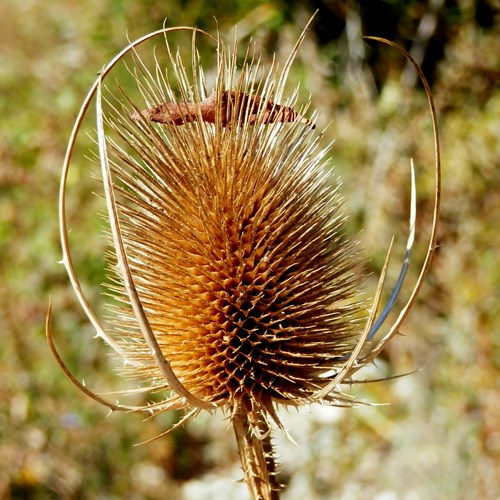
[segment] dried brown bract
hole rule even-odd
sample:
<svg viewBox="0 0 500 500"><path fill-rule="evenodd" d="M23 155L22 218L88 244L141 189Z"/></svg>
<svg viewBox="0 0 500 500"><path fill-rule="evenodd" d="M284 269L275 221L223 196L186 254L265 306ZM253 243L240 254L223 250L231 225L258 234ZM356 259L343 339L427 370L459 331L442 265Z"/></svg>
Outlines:
<svg viewBox="0 0 500 500"><path fill-rule="evenodd" d="M109 402L89 390L71 375L56 351L50 333L50 313L46 324L50 345L61 367L74 383L93 398L115 410L133 410L154 413L175 409L186 409L186 419L204 409L222 408L227 412L234 427L245 477L253 498L277 498L279 489L270 437L271 423L283 428L275 409L280 405L297 406L316 402L349 407L357 402L340 387L355 372L372 360L396 332L409 310L430 262L435 243L435 231L439 202L439 163L437 167L437 189L435 221L427 258L419 282L398 319L381 340L364 349L367 340L372 338L392 303L376 318L385 268L368 318L364 313L366 305L358 297L363 274L356 246L344 236L338 184L333 185L311 121L303 117L307 110L294 111L295 98L281 105L288 73L302 37L281 72L272 66L259 79L260 62L247 51L243 65L237 65L236 46L231 50L217 39L218 65L214 91L208 95L202 67L193 44L192 72L188 76L181 58L167 46L172 72L167 79L159 62L151 72L137 55L134 76L147 105L143 106L109 93L104 100L102 81L120 59L148 39L176 29L160 30L132 43L105 68L86 99L71 138L62 176L60 199L60 218L64 260L78 298L98 333L123 359L126 373L143 381L147 390L165 393L165 400L136 409ZM115 259L112 291L120 301L109 332L102 328L81 289L71 261L65 216L66 179L81 121L92 98L96 98L99 154ZM407 269L414 235L415 195L414 188L407 256L394 295L399 292Z"/></svg>

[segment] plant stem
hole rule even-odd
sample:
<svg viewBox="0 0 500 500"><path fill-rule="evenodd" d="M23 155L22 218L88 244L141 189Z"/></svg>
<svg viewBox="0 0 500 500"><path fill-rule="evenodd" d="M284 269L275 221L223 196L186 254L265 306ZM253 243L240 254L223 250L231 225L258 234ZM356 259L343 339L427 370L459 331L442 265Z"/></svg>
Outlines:
<svg viewBox="0 0 500 500"><path fill-rule="evenodd" d="M252 418L255 414L240 404L232 415L232 422L237 442L238 450L246 482L253 500L279 500L279 485L276 479L276 466L271 438L270 429L266 421L262 417L256 422ZM256 436L256 431L260 434Z"/></svg>

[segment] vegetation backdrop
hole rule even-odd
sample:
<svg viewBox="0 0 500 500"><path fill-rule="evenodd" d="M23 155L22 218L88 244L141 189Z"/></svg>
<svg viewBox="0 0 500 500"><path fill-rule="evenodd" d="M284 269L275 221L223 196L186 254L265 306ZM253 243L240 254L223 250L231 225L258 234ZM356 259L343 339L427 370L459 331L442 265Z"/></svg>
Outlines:
<svg viewBox="0 0 500 500"><path fill-rule="evenodd" d="M164 415L149 422L134 414L107 415L107 411L78 392L63 376L47 348L43 326L50 296L53 304L55 337L71 369L92 388L108 392L120 387L107 349L96 338L76 302L60 260L57 213L59 175L69 134L80 104L100 68L130 40L166 25L196 26L231 37L235 27L243 45L252 37L265 53L285 57L315 9L320 9L299 55L292 78L301 84L301 96L319 110L319 129L330 123L324 142L336 138L331 154L336 173L342 178L350 231L359 235L376 279L391 235L396 235L397 254L402 252L408 214L409 158L417 164L420 221L416 257L408 283L414 279L425 248L431 214L433 145L426 98L400 55L384 46L361 41L360 33L386 37L413 51L430 80L439 113L443 151L443 209L438 251L430 277L402 331L365 378L377 378L416 371L400 379L350 388L366 401L388 404L347 410L315 407L283 415L298 447L277 436L277 446L283 462L281 480L287 484L284 499L459 499L500 497L500 340L499 324L500 130L500 22L498 0L361 1L163 0L33 0L26 2L3 0L0 24L0 422L0 498L163 499L246 498L234 442L222 415L204 415L161 439L139 447L133 445L162 432L179 415ZM68 206L78 269L93 304L99 304L100 283L106 278L101 257L106 245L100 233L95 165L81 155L70 173Z"/></svg>

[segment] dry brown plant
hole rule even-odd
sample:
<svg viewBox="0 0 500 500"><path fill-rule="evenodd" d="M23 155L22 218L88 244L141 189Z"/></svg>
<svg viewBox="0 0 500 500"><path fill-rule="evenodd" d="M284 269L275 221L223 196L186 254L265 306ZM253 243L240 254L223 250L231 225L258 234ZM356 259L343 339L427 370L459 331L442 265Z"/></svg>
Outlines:
<svg viewBox="0 0 500 500"><path fill-rule="evenodd" d="M273 425L287 433L277 413L278 406L298 406L316 403L346 407L359 404L341 385L354 382L353 374L372 361L398 331L414 302L430 264L435 247L440 195L439 144L433 103L425 78L417 68L429 98L436 144L436 191L433 224L426 257L417 282L395 321L377 341L375 336L395 301L407 272L415 234L416 196L412 164L412 198L407 253L396 285L383 311L379 308L390 252L390 248L371 306L359 297L364 273L358 246L345 236L338 179L332 180L325 158L329 148L320 149L321 132L317 134L307 106L295 111L297 92L287 99L284 95L288 73L305 34L301 36L284 67L263 68L252 46L245 50L242 64L238 64L238 49L195 28L170 28L153 32L131 43L104 68L84 101L71 136L63 168L59 200L63 259L77 297L97 333L124 361L123 371L144 383L140 391L164 394L164 400L137 407L114 403L91 391L71 373L57 352L50 329L50 308L47 318L47 335L54 357L70 380L87 395L113 410L141 412L152 415L171 410L186 410L178 426L203 410L224 409L234 429L246 483L253 499L278 499L280 489L271 438ZM98 147L113 253L109 267L113 282L109 288L119 302L109 328L104 328L84 294L72 262L65 211L66 181L81 124L92 101L96 102ZM192 32L192 59L187 69L180 55L166 43L171 72L166 75L158 59L154 68L148 68L135 51L145 41L177 31ZM128 54L134 54L135 67L130 70L146 103L134 103L125 92L111 92L102 83L114 67ZM213 92L209 92L196 46L199 37L206 37L217 44L217 70Z"/></svg>

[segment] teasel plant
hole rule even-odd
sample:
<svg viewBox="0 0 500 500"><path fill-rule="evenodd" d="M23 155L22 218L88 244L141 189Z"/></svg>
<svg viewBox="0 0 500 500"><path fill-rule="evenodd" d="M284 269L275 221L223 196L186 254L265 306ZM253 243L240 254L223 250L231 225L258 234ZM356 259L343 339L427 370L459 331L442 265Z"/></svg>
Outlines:
<svg viewBox="0 0 500 500"><path fill-rule="evenodd" d="M306 33L305 29L282 68L275 62L265 68L251 43L239 56L237 40L229 46L221 38L191 27L162 28L130 43L101 71L83 103L72 132L62 170L59 198L59 220L64 264L77 297L96 333L123 362L123 375L139 380L139 393L151 394L151 402L141 407L112 402L86 386L68 368L55 345L51 329L51 306L47 314L46 331L50 349L63 372L83 393L114 411L139 412L152 416L172 410L184 410L184 416L167 432L203 411L224 410L234 431L245 481L253 499L279 499L280 491L271 430L280 430L293 439L280 420L278 408L318 404L349 407L362 403L342 388L356 382L354 374L372 362L397 333L415 301L435 251L440 200L440 166L437 122L430 89L419 67L404 50L388 40L370 38L392 46L413 63L427 93L435 137L435 202L427 253L414 287L391 325L382 328L403 286L415 238L416 208L415 174L411 164L411 204L406 252L399 276L385 305L381 305L392 241L371 303L361 293L366 274L358 244L347 237L338 180L332 177L327 157L330 147L321 147L322 134L315 129L315 115L306 106L296 110L298 92L285 96L290 69ZM113 312L104 327L83 291L71 256L66 209L67 179L81 125L92 103L96 105L96 161L101 167L111 251L108 257L110 278L107 293L114 297ZM118 84L112 91L104 80L126 56L132 56L133 65L126 66L143 98L137 103ZM216 75L210 91L197 48L200 38L215 44L217 57ZM168 73L156 55L150 68L139 55L138 47L155 37L165 37ZM191 33L192 55L188 65L168 41L171 34L179 32Z"/></svg>

